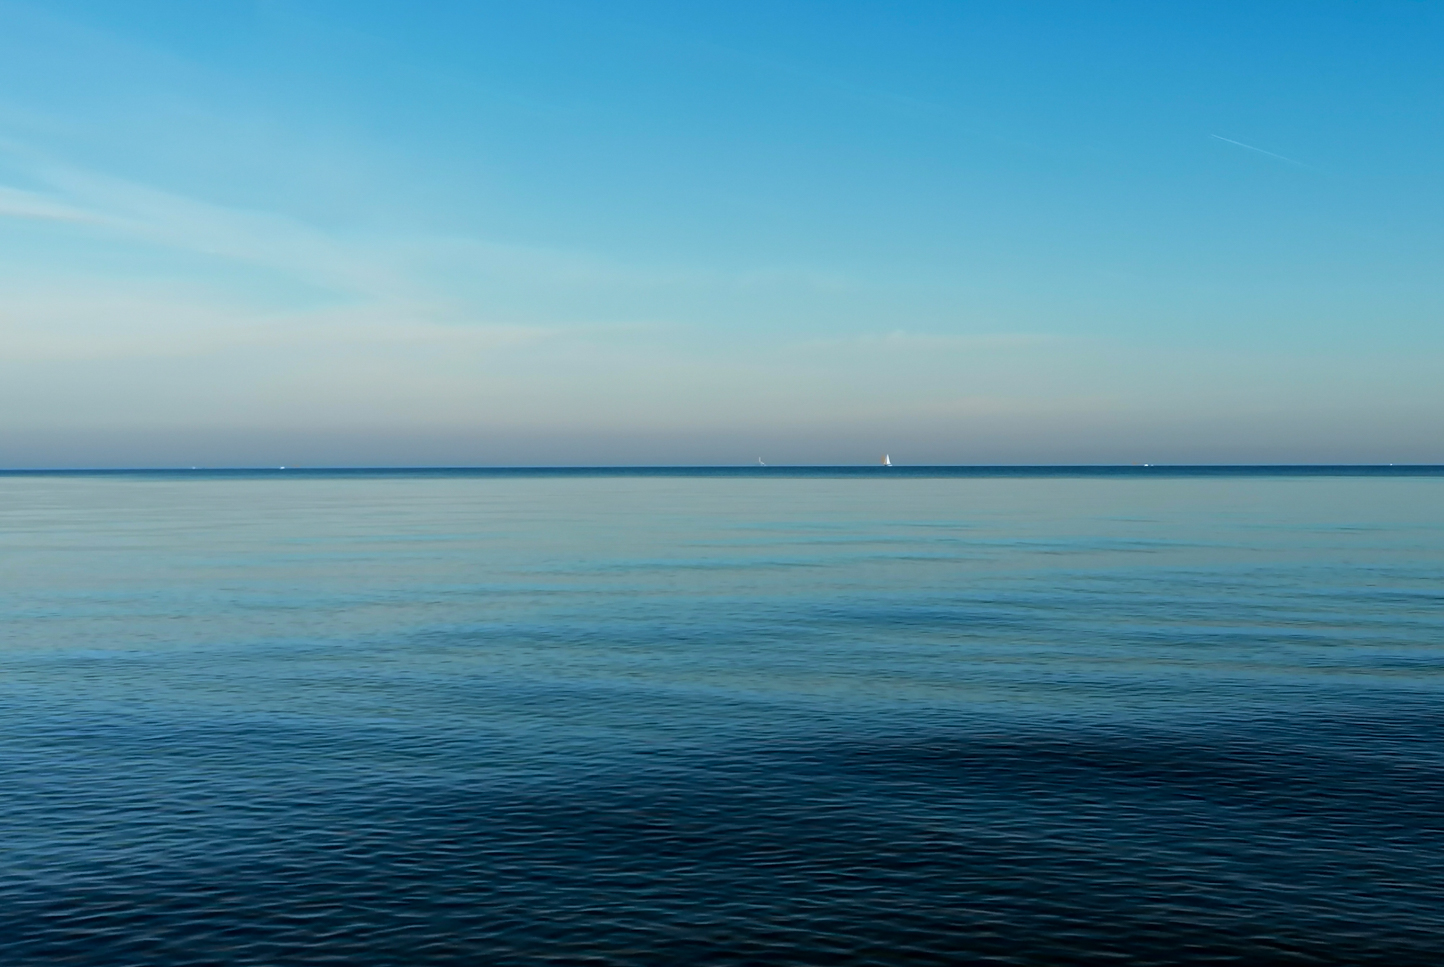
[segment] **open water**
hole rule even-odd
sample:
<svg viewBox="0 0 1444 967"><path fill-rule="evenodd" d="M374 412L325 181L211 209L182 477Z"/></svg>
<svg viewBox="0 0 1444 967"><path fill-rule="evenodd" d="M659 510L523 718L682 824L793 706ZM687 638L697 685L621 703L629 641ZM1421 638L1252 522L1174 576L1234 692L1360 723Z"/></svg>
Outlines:
<svg viewBox="0 0 1444 967"><path fill-rule="evenodd" d="M792 471L13 474L0 479L0 962L9 965L908 965L1444 965L1444 472L1436 470Z"/></svg>

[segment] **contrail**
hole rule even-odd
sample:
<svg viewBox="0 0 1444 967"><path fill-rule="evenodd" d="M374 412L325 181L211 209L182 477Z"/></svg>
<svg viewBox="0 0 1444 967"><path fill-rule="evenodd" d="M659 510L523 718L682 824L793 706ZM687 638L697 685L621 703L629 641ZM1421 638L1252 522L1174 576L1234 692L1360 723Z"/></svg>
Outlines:
<svg viewBox="0 0 1444 967"><path fill-rule="evenodd" d="M1303 163L1269 151L1231 139L1214 134L1209 135L1216 139L1287 162L1288 163L1304 167L1309 167Z"/></svg>

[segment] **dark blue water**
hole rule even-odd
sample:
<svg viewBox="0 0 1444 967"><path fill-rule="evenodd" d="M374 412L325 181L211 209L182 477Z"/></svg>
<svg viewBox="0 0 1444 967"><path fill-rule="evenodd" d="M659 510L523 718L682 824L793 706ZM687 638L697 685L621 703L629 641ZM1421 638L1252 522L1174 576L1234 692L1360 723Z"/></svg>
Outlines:
<svg viewBox="0 0 1444 967"><path fill-rule="evenodd" d="M93 965L1254 964L1444 964L1444 474L1435 468L758 471L225 472L0 476L0 843L0 963Z"/></svg>

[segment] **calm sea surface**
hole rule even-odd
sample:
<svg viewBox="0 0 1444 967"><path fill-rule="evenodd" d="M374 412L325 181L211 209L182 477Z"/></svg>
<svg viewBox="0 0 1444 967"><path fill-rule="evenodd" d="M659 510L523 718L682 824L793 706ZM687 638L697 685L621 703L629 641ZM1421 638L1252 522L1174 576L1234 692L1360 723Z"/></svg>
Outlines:
<svg viewBox="0 0 1444 967"><path fill-rule="evenodd" d="M1444 473L835 472L0 475L0 962L9 965L897 965L1444 964Z"/></svg>

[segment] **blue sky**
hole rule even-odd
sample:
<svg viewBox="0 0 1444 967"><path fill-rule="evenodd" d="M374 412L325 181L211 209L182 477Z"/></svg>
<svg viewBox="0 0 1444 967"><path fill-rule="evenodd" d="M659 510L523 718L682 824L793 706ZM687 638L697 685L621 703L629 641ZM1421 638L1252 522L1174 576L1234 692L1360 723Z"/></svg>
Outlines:
<svg viewBox="0 0 1444 967"><path fill-rule="evenodd" d="M1444 6L1432 3L826 2L101 2L0 0L0 466L334 464L871 463L885 450L898 462L1444 462L1444 197L1437 174L1444 147Z"/></svg>

